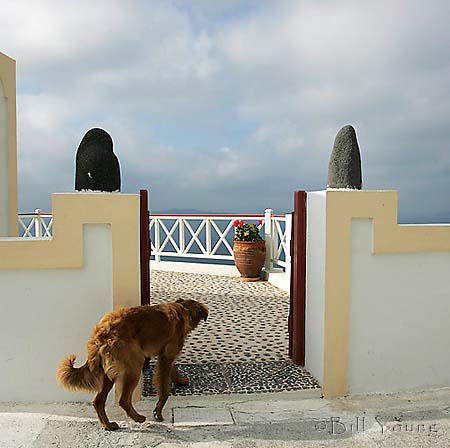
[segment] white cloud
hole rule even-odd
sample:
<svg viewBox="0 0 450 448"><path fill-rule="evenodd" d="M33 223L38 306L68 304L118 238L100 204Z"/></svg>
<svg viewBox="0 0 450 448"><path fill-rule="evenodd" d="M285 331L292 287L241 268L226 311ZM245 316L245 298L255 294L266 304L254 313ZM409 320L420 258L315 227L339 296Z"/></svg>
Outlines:
<svg viewBox="0 0 450 448"><path fill-rule="evenodd" d="M270 207L282 212L291 208L291 191L299 188L316 189L325 187L328 159L337 129L348 123L355 125L362 153L364 184L367 188L400 188L402 216L450 216L450 199L441 192L450 189L448 148L450 137L447 123L450 112L450 62L446 56L450 50L450 4L442 0L425 4L420 1L290 1L212 2L202 1L109 1L67 3L48 0L36 3L21 0L4 5L0 23L0 50L18 59L19 159L22 203L29 209L42 206L49 192L72 187L75 150L85 131L94 125L106 128L113 137L122 168L124 188L129 191L148 186L156 209L181 208L252 211ZM425 189L439 200L425 200ZM51 179L39 184L46 173L53 173Z"/></svg>

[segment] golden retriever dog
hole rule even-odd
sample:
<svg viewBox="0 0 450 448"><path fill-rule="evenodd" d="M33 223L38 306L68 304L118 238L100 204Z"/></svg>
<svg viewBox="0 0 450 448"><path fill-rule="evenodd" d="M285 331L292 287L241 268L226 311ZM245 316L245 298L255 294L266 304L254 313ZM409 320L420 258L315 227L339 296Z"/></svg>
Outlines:
<svg viewBox="0 0 450 448"><path fill-rule="evenodd" d="M80 367L74 367L75 355L70 355L61 362L57 372L58 382L67 389L76 391L81 390L97 392L93 402L97 415L104 428L108 430L118 429L117 423L109 421L105 411L107 395L115 383L119 385L120 395L119 404L135 422L145 422L145 416L138 414L132 404L132 394L139 382L145 358L157 356L154 381L158 395L158 401L153 413L156 420L163 421L162 410L168 399L171 381L177 384L189 384L189 378L179 376L174 362L182 349L186 337L202 320L206 321L208 314L208 308L195 300L181 300L157 305L147 305L128 308L121 308L106 314L94 328L91 336L87 343L87 362Z"/></svg>

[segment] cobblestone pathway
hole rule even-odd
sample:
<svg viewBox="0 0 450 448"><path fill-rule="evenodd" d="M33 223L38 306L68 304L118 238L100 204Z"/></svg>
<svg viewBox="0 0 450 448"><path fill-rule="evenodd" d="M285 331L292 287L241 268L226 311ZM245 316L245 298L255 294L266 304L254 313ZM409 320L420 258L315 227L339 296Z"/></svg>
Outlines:
<svg viewBox="0 0 450 448"><path fill-rule="evenodd" d="M209 307L209 319L190 334L178 362L180 373L189 375L191 382L189 386L175 388L174 393L182 395L208 393L244 393L319 388L318 382L306 371L292 364L287 356L288 346L287 322L289 310L289 295L283 291L266 282L243 283L236 277L231 277L186 273L166 272L151 270L151 303L156 304L181 298L198 300ZM144 373L144 395L153 395L151 380L153 363Z"/></svg>

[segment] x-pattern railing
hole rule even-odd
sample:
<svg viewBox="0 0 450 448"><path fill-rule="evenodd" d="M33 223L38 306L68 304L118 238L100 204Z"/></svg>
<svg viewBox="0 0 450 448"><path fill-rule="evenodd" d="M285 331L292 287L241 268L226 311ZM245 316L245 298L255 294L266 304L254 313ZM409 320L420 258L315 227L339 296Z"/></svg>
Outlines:
<svg viewBox="0 0 450 448"><path fill-rule="evenodd" d="M292 220L292 214L288 214L283 216L272 216L272 236L273 248L271 261L274 265L278 265L286 269L290 264L290 260Z"/></svg>
<svg viewBox="0 0 450 448"><path fill-rule="evenodd" d="M232 242L234 238L234 228L233 224L236 219L257 223L259 219L264 219L263 215L152 215L150 221L150 229L152 245L152 254L158 262L162 256L171 257L189 257L228 260L233 260L233 253Z"/></svg>
<svg viewBox="0 0 450 448"><path fill-rule="evenodd" d="M47 213L43 213L37 209L34 214L18 214L18 222L19 236L23 238L51 238L52 236L53 219L52 214Z"/></svg>
<svg viewBox="0 0 450 448"><path fill-rule="evenodd" d="M172 257L229 260L233 260L234 220L243 220L248 223L264 220L261 235L265 235L267 251L269 250L271 266L283 267L288 272L290 264L291 215L273 215L269 209L263 214L225 215L221 214L211 215L195 215L151 214L149 227L151 238L151 247L153 259L160 261L162 257ZM26 238L51 238L53 229L53 219L51 214L36 210L35 214L20 214L18 218L19 236Z"/></svg>

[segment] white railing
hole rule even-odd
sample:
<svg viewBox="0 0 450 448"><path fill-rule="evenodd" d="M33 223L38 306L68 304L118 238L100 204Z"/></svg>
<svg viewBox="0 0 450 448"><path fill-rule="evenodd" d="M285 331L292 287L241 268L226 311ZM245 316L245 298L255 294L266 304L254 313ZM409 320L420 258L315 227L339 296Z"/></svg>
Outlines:
<svg viewBox="0 0 450 448"><path fill-rule="evenodd" d="M292 219L291 214L283 215L274 215L271 209L267 209L264 214L251 214L233 215L229 214L197 215L151 214L149 227L151 239L151 257L156 261L161 261L162 258L197 259L233 261L234 220L242 220L247 223L256 223L262 219L261 234L265 236L267 253L265 267L267 272L284 271L290 274L290 255L291 227ZM52 215L37 209L34 214L18 214L19 236L26 238L52 238L53 220Z"/></svg>
<svg viewBox="0 0 450 448"><path fill-rule="evenodd" d="M34 214L18 214L18 225L19 229L18 233L20 237L25 238L52 238L52 233L53 219L52 214L47 213L43 213L40 209L36 209Z"/></svg>
<svg viewBox="0 0 450 448"><path fill-rule="evenodd" d="M253 223L257 224L259 220L264 220L264 215L151 215L150 224L150 232L152 244L151 251L156 261L160 261L162 257L174 257L203 258L221 260L233 260L234 220L242 220L247 223Z"/></svg>
<svg viewBox="0 0 450 448"><path fill-rule="evenodd" d="M261 232L265 236L267 252L265 269L271 271L275 266L284 270L290 270L291 215L273 215L272 210L268 209L264 215L168 215L151 214L150 224L151 246L152 257L157 261L161 261L162 257L192 258L218 260L233 260L234 220L242 220L247 223L253 223L257 224L259 220L263 221Z"/></svg>
<svg viewBox="0 0 450 448"><path fill-rule="evenodd" d="M271 261L273 266L277 266L282 268L285 270L290 267L291 261L291 243L292 221L292 214L287 214L282 216L276 216L272 215L271 224L271 241L272 245L271 250Z"/></svg>

